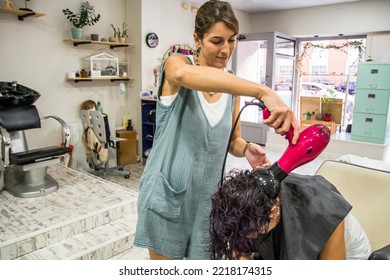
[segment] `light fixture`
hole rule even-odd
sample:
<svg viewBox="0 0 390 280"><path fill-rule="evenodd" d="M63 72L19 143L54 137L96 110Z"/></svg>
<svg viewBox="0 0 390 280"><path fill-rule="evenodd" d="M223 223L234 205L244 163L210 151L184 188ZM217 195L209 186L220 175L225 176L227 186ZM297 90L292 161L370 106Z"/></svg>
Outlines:
<svg viewBox="0 0 390 280"><path fill-rule="evenodd" d="M184 2L182 4L181 2L181 7L186 10L189 10L190 6L188 3Z"/></svg>

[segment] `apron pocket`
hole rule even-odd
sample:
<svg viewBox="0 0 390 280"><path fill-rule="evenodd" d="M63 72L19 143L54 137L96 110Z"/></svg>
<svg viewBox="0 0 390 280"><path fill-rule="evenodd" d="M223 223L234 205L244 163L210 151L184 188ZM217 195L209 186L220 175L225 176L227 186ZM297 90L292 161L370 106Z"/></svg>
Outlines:
<svg viewBox="0 0 390 280"><path fill-rule="evenodd" d="M161 171L157 177L156 183L150 202L150 210L163 217L168 220L175 222L179 221L182 206L186 189L181 190L177 191L171 186Z"/></svg>

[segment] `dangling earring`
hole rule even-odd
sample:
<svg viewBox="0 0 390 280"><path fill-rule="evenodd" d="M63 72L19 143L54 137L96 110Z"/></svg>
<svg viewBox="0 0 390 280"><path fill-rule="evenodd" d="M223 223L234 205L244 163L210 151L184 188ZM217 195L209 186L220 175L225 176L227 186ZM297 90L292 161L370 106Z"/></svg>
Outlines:
<svg viewBox="0 0 390 280"><path fill-rule="evenodd" d="M201 46L197 47L195 54L194 61L197 66L201 65L200 64L200 61L199 60L201 47L199 47Z"/></svg>

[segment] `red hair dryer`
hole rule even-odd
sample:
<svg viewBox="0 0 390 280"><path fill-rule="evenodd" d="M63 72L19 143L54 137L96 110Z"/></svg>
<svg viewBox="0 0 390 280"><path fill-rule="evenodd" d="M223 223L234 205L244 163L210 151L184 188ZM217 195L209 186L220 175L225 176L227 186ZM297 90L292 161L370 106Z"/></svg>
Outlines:
<svg viewBox="0 0 390 280"><path fill-rule="evenodd" d="M292 126L289 131L285 135L285 137L289 143L288 147L278 161L273 164L269 169L273 173L274 177L277 181L281 181L294 169L315 159L327 146L330 140L330 129L326 125L318 124L314 124L301 131L298 142L294 145L292 144L293 132ZM270 115L269 109L263 107L263 119L267 119Z"/></svg>

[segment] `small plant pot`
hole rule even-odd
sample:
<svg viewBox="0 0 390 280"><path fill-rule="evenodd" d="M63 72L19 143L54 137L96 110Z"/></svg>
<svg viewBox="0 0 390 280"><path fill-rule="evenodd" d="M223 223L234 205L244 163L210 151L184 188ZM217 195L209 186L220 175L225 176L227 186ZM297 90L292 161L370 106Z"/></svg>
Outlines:
<svg viewBox="0 0 390 280"><path fill-rule="evenodd" d="M99 34L91 34L91 40L94 41L98 41L99 39Z"/></svg>
<svg viewBox="0 0 390 280"><path fill-rule="evenodd" d="M322 113L318 113L318 115L317 113L315 117L316 119L317 120L322 121L323 119L323 114Z"/></svg>
<svg viewBox="0 0 390 280"><path fill-rule="evenodd" d="M77 28L73 27L71 28L72 38L75 39L82 39L83 34L83 30L81 28Z"/></svg>
<svg viewBox="0 0 390 280"><path fill-rule="evenodd" d="M119 40L120 43L126 43L126 37L120 37Z"/></svg>
<svg viewBox="0 0 390 280"><path fill-rule="evenodd" d="M323 114L323 120L326 121L331 121L332 117L332 114L328 113L324 113L326 114Z"/></svg>
<svg viewBox="0 0 390 280"><path fill-rule="evenodd" d="M87 76L87 71L83 69L80 71L80 74L81 78L86 78Z"/></svg>

